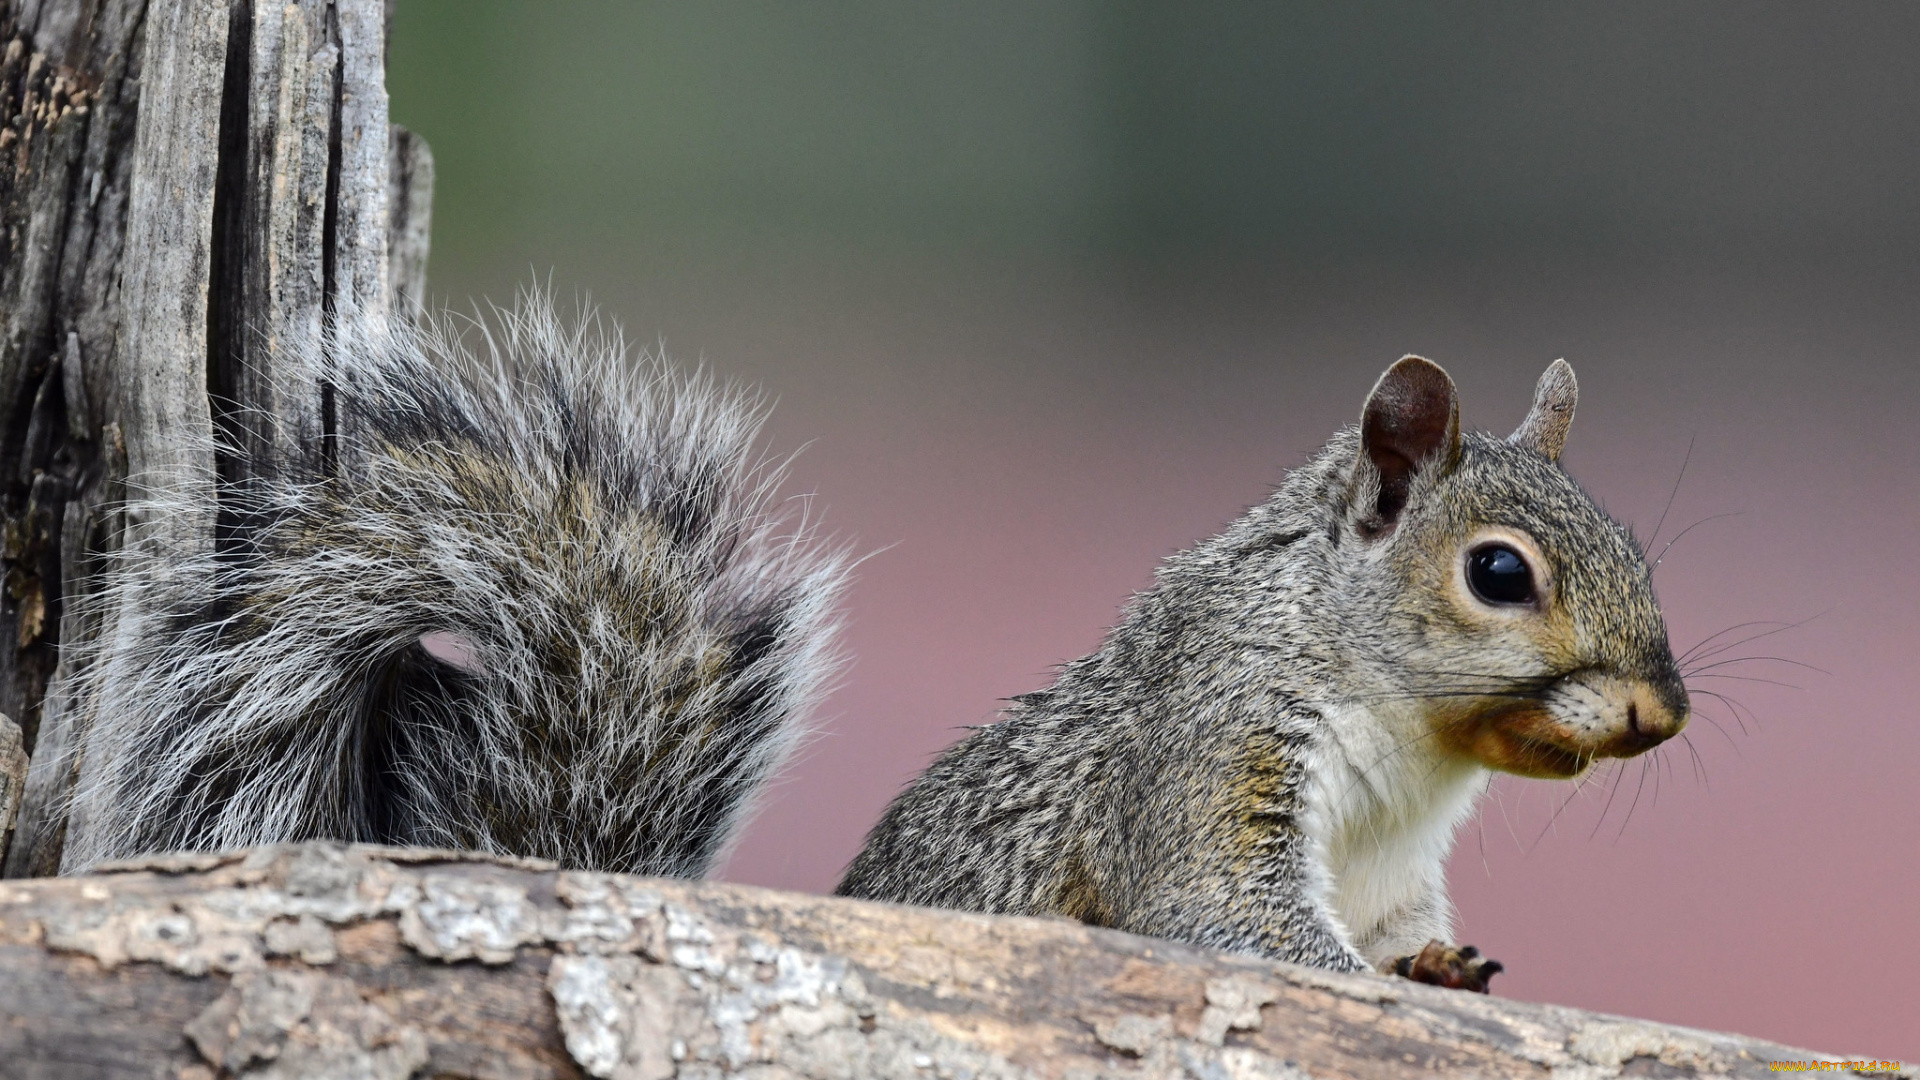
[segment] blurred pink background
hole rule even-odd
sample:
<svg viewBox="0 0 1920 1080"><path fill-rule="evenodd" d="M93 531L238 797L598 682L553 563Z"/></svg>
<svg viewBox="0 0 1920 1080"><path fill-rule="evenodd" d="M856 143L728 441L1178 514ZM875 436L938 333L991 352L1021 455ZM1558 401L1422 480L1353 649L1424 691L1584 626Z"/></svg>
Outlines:
<svg viewBox="0 0 1920 1080"><path fill-rule="evenodd" d="M831 532L868 554L848 601L849 670L819 716L820 734L771 793L722 876L777 888L828 891L889 798L940 750L1096 642L1159 559L1217 530L1349 421L1382 367L1409 351L1438 360L1459 383L1468 425L1510 431L1548 361L1568 358L1582 393L1564 464L1622 521L1662 547L1682 532L1655 576L1677 652L1731 628L1782 629L1713 658L1772 657L1712 669L1693 683L1738 703L1700 697L1688 737L1585 786L1501 779L1461 837L1450 871L1464 939L1507 963L1497 993L1754 1035L1850 1056L1920 1059L1920 708L1920 487L1911 476L1920 385L1920 203L1913 198L1920 8L1860 5L1810 21L1791 6L1567 7L1560 18L1470 4L1428 44L1393 24L1319 13L1305 25L1216 26L1220 36L1297 59L1325 44L1324 85L1189 95L1234 123L1292 108L1275 147L1306 146L1305 164L1256 148L1237 166L1230 130L1191 176L1115 195L1101 175L1144 184L1104 150L1141 128L1111 125L1078 149L1106 166L1034 166L1115 95L1070 90L1104 24L1071 4L1028 8L1005 50L985 16L921 33L875 4L804 16L778 6L726 6L723 27L585 3L537 25L505 7L402 0L394 45L395 111L440 153L432 284L441 300L505 296L550 266L558 292L587 291L640 343L764 387L779 401L766 440L779 453L804 445L790 484ZM1379 37L1416 60L1414 85L1382 97L1348 89L1340 57L1368 53ZM1133 5L1142 25L1192 29L1168 8ZM971 204L939 187L956 174L987 193ZM1188 159L1178 139L1147 165L1165 172ZM1127 227L1074 225L1082 204Z"/></svg>

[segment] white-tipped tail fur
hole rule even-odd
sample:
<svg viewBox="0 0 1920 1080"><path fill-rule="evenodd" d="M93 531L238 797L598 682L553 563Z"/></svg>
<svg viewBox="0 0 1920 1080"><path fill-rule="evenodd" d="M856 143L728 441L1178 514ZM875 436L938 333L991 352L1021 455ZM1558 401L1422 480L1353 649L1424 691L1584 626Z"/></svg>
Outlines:
<svg viewBox="0 0 1920 1080"><path fill-rule="evenodd" d="M222 490L220 550L162 576L125 564L100 595L120 621L97 655L71 658L86 736L64 869L157 849L212 849L313 837L467 848L546 857L574 867L698 876L720 855L759 787L802 735L803 718L834 669L835 604L847 564L774 500L781 469L764 465L753 447L764 411L754 397L627 350L591 316L565 325L540 294L467 330L472 350L448 322L343 329L331 335L322 369L332 374L341 444L298 459L254 464L262 479ZM184 509L148 504L149 516Z"/></svg>

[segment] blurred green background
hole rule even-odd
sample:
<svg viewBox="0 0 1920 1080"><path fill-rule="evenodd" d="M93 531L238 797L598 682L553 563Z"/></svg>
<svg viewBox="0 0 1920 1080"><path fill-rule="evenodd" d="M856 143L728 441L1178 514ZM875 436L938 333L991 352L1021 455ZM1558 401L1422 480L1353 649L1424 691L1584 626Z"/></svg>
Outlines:
<svg viewBox="0 0 1920 1080"><path fill-rule="evenodd" d="M1920 401L1920 5L1909 2L1305 3L847 3L398 0L389 65L393 118L427 137L438 160L429 289L453 307L546 281L564 298L589 292L643 345L760 385L778 400L767 441L779 453L804 445L792 483L827 529L868 554L848 601L850 668L820 716L821 734L775 789L724 873L737 881L825 891L891 795L937 751L1090 648L1159 558L1217 530L1354 415L1378 371L1410 350L1439 359L1460 384L1465 422L1504 431L1519 419L1544 364L1565 355L1582 382L1567 466L1660 551L1684 532L1656 577L1677 650L1754 619L1795 623L1793 630L1721 656L1783 656L1701 672L1689 739L1574 786L1499 780L1449 867L1463 937L1508 964L1499 991L1885 1058L1920 1057L1912 972L1920 969L1920 819L1913 808L1920 504L1909 443Z"/></svg>
<svg viewBox="0 0 1920 1080"><path fill-rule="evenodd" d="M1119 3L1068 2L655 4L605 0L400 0L390 78L395 118L429 134L441 164L437 250L458 266L520 249L517 237L651 244L670 239L788 240L1150 256L1215 251L1325 255L1570 249L1576 255L1737 250L1746 255L1912 244L1920 215L1910 191L1919 121L1910 73L1916 12L1903 3Z"/></svg>

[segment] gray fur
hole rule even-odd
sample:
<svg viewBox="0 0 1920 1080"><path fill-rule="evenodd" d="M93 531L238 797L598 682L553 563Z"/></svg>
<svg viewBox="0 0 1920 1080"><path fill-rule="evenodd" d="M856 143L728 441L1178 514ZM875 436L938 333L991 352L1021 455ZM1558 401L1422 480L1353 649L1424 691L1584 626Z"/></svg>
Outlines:
<svg viewBox="0 0 1920 1080"><path fill-rule="evenodd" d="M834 669L835 604L846 562L772 501L781 470L763 465L752 449L764 410L750 397L646 356L634 364L621 341L590 319L566 327L537 294L477 331L485 347L476 355L446 323L420 329L343 319L317 369L335 374L341 428L356 440L341 476L327 476L323 457L267 463L268 480L222 492L222 513L239 539L161 579L129 564L104 592L106 609L128 614L110 651L73 658L89 729L65 869L154 849L213 849L314 837L467 848L552 858L573 867L697 876L720 855L758 788L803 734L802 719ZM178 509L147 503L148 516Z"/></svg>
<svg viewBox="0 0 1920 1080"><path fill-rule="evenodd" d="M1650 686L1684 717L1686 705L1640 550L1546 454L1480 433L1464 434L1454 459L1446 412L1429 413L1439 450L1413 473L1404 509L1381 530L1379 474L1365 461L1358 430L1343 430L1274 494L1215 537L1168 559L1095 653L1065 665L1051 688L1019 698L1000 720L945 752L884 814L838 888L845 895L992 912L1069 916L1094 924L1345 970L1382 966L1452 931L1443 867L1454 829L1485 785L1486 768L1444 745L1461 731L1434 718L1454 705L1482 718L1517 703L1544 711L1569 732L1581 723L1567 686L1595 670ZM1549 555L1559 622L1546 639L1462 624L1448 595L1460 543L1487 525L1526 531ZM1568 736L1598 757L1619 732Z"/></svg>

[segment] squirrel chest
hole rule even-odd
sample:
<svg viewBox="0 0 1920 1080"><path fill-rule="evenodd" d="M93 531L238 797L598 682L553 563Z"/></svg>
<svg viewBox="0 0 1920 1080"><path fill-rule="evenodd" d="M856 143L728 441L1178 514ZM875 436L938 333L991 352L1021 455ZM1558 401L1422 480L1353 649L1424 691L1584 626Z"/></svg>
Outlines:
<svg viewBox="0 0 1920 1080"><path fill-rule="evenodd" d="M1313 763L1304 828L1318 852L1326 877L1326 900L1361 954L1375 964L1444 934L1453 914L1443 899L1446 862L1457 826L1469 815L1487 780L1487 771L1475 762L1433 752L1412 711L1344 706L1323 711L1329 726Z"/></svg>

